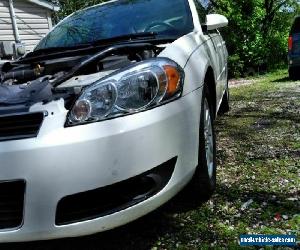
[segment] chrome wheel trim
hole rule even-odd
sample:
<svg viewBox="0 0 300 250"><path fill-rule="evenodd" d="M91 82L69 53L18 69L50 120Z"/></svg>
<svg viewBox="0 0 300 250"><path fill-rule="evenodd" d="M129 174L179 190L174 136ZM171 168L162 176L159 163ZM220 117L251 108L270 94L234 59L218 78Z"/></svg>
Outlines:
<svg viewBox="0 0 300 250"><path fill-rule="evenodd" d="M206 159L207 163L208 173L210 180L213 176L214 170L214 146L212 122L209 105L207 100L205 97L204 104L204 137L205 143Z"/></svg>

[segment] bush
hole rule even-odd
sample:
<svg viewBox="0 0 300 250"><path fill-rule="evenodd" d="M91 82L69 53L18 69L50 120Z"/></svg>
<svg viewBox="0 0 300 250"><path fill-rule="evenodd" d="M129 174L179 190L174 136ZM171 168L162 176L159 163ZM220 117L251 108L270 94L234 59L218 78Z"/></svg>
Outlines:
<svg viewBox="0 0 300 250"><path fill-rule="evenodd" d="M253 71L260 72L269 69L274 69L286 65L287 51L287 41L290 27L294 17L298 11L298 5L297 0L276 0L272 1L264 0L216 0L212 2L211 11L225 15L229 20L229 27L220 31L226 41L230 57L229 58L230 76L235 77L244 76Z"/></svg>

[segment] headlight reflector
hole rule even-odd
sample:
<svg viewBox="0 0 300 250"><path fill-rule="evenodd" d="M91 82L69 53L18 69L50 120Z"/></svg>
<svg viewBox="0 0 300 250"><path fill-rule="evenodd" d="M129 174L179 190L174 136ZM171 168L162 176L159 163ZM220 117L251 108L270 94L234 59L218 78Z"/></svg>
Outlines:
<svg viewBox="0 0 300 250"><path fill-rule="evenodd" d="M152 67L139 72L135 72L132 74L125 75L121 79L117 85L118 91L118 99L116 104L119 108L129 112L135 112L147 107L154 101L158 99L162 98L166 90L167 80L163 70L158 67Z"/></svg>

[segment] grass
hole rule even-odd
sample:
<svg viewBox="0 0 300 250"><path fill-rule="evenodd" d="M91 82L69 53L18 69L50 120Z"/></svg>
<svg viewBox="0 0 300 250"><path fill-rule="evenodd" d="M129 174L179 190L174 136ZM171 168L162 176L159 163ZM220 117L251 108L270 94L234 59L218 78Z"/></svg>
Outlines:
<svg viewBox="0 0 300 250"><path fill-rule="evenodd" d="M285 71L279 71L257 79L253 85L236 87L231 90L231 111L226 115L218 118L216 125L218 140L218 188L212 199L206 202L200 202L195 193L189 195L181 194L157 211L131 224L109 232L87 237L46 242L2 245L1 249L94 249L150 249L154 250L163 249L238 249L238 235L250 233L259 234L296 234L299 241L300 223L300 112L300 82L290 82ZM242 208L247 201L253 201L248 207Z"/></svg>

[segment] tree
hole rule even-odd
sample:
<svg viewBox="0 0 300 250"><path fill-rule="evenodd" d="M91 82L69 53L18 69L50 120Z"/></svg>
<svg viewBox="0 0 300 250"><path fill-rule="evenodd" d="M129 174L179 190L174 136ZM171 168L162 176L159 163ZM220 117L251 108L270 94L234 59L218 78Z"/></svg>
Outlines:
<svg viewBox="0 0 300 250"><path fill-rule="evenodd" d="M211 5L211 10L215 12L223 14L229 18L229 27L222 31L230 53L229 63L231 70L232 76L247 74L248 71L258 70L277 67L285 63L287 51L287 39L293 18L297 12L298 8L297 0L234 0L230 1L226 0L212 0Z"/></svg>
<svg viewBox="0 0 300 250"><path fill-rule="evenodd" d="M274 20L275 20L277 16L285 10L290 11L288 12L295 11L298 7L298 1L294 0L264 0L262 2L264 10L264 17L262 21L262 32L267 35L272 28Z"/></svg>
<svg viewBox="0 0 300 250"><path fill-rule="evenodd" d="M61 10L57 13L54 14L54 21L57 22L67 16L78 10L91 6L108 1L109 0L59 0L61 1L56 0L52 0L53 3L58 4L61 6Z"/></svg>

